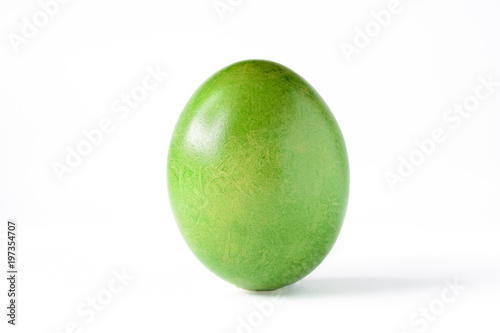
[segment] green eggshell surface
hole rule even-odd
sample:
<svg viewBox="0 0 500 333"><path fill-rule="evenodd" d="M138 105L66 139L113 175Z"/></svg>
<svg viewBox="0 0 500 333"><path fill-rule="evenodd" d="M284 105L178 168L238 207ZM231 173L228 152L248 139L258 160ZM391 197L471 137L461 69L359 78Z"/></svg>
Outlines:
<svg viewBox="0 0 500 333"><path fill-rule="evenodd" d="M251 290L273 290L293 283L304 277L317 267L330 251L340 231L347 206L349 186L349 166L344 140L338 125L330 110L318 93L298 74L279 64L261 60L249 60L236 63L221 70L208 79L193 95L180 116L171 140L168 159L168 186L171 205L179 228L187 244L200 261L215 274L241 288Z"/></svg>

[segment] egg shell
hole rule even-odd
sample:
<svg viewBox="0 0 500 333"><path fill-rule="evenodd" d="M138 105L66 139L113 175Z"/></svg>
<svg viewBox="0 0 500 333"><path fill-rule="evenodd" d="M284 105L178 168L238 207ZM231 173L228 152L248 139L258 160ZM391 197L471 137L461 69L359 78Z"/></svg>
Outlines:
<svg viewBox="0 0 500 333"><path fill-rule="evenodd" d="M169 196L173 212L181 233L191 250L204 265L218 276L241 288L251 290L273 290L296 282L314 270L328 254L339 234L347 207L349 187L349 167L345 143L340 129L331 111L316 91L299 75L280 64L263 60L248 60L233 64L216 73L200 86L188 102L179 118L170 143L167 172Z"/></svg>

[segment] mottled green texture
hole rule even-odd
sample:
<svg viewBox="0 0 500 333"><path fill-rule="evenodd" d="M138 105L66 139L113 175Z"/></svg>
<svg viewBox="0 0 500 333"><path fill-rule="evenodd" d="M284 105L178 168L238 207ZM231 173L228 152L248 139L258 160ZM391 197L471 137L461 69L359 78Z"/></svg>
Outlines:
<svg viewBox="0 0 500 333"><path fill-rule="evenodd" d="M190 248L203 264L220 277L242 288L250 290L272 290L294 283L314 270L330 251L339 233L347 206L349 182L349 169L345 144L340 130L329 108L315 90L301 77L286 67L269 61L251 60L237 63L223 69L208 79L195 93L187 104L179 119L171 141L168 159L168 185L171 205L180 230Z"/></svg>

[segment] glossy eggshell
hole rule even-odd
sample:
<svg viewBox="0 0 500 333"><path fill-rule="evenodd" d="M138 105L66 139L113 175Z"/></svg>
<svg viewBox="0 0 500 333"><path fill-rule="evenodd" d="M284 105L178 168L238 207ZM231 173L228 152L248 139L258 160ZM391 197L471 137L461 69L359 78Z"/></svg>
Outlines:
<svg viewBox="0 0 500 333"><path fill-rule="evenodd" d="M193 95L180 116L171 140L168 158L168 187L171 206L180 231L191 250L204 265L217 275L238 287L250 290L273 290L296 282L316 268L330 251L340 231L346 210L349 190L349 169L345 143L339 127L330 110L318 93L298 74L277 63L260 60L249 60L236 63L221 70L208 79Z"/></svg>

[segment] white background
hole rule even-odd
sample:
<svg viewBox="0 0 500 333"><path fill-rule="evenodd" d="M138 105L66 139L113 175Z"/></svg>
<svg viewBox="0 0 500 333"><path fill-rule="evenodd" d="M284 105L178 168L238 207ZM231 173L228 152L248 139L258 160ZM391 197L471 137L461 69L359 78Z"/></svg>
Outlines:
<svg viewBox="0 0 500 333"><path fill-rule="evenodd" d="M1 1L0 10L0 209L1 232L5 232L8 217L19 221L19 323L14 329L6 324L7 285L4 278L0 284L1 331L50 333L73 332L431 332L493 332L499 330L500 290L500 215L498 207L500 196L500 86L455 130L442 119L447 109L473 95L482 75L500 81L499 2L495 0L400 0L400 12L349 61L341 50L342 43L353 44L356 32L374 20L370 12L387 8L389 1L298 1L232 0L232 10L218 16L211 0L185 1L73 0L61 6L55 15L15 49L12 39L41 8L36 0ZM254 58L273 60L288 66L310 82L330 106L343 131L349 153L351 169L351 195L345 223L338 242L320 267L299 283L276 293L253 293L242 291L213 275L192 255L177 229L169 204L166 183L166 160L170 137L180 112L193 91L214 72L234 62ZM74 148L85 139L81 131L94 129L107 117L114 123L113 131L60 182L53 169L53 162L64 163L68 147ZM397 170L400 156L407 159L417 148L415 141L427 139L436 128L446 129L447 138L392 191L384 175ZM166 70L170 75L122 120L113 110L113 103L142 83L148 68ZM117 271L135 277L116 295L106 291ZM92 318L77 313L96 295L107 302ZM451 295L446 282L457 280L462 287L446 305L440 295ZM430 307L432 319L423 319L418 311ZM5 242L2 238L1 268L5 269Z"/></svg>

